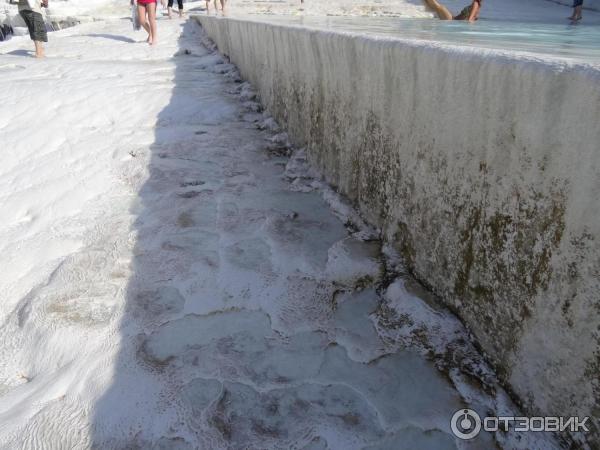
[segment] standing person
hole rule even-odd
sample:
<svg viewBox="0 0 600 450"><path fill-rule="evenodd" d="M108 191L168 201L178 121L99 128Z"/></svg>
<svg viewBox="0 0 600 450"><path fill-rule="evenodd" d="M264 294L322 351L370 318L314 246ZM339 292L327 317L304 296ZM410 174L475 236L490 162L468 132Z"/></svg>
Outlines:
<svg viewBox="0 0 600 450"><path fill-rule="evenodd" d="M465 20L472 23L478 20L482 5L482 0L473 0L471 4L463 9L458 15L454 16L452 14L447 8L436 0L423 0L426 6L436 12L440 20Z"/></svg>
<svg viewBox="0 0 600 450"><path fill-rule="evenodd" d="M168 0L168 16L171 20L172 16L172 9L174 1L175 0ZM179 15L180 18L183 17L183 0L177 0L178 3Z"/></svg>
<svg viewBox="0 0 600 450"><path fill-rule="evenodd" d="M137 5L138 17L141 28L142 26L147 31L148 35L147 42L151 45L156 45L158 41L157 34L156 9L157 5L156 0L137 0ZM131 0L132 5L135 0Z"/></svg>
<svg viewBox="0 0 600 450"><path fill-rule="evenodd" d="M36 58L41 58L45 57L43 43L48 41L47 38L47 32L41 8L48 6L48 0L19 0L18 8L20 16L22 17L26 24L29 31L30 37L35 46L35 54Z"/></svg>
<svg viewBox="0 0 600 450"><path fill-rule="evenodd" d="M572 16L568 18L570 20L574 22L577 22L582 19L583 0L574 0L573 8L574 8Z"/></svg>
<svg viewBox="0 0 600 450"><path fill-rule="evenodd" d="M215 14L218 14L219 9L218 4L219 1L221 5L221 10L223 14L225 14L226 8L226 0L214 0ZM207 14L210 14L210 0L206 0L206 6Z"/></svg>

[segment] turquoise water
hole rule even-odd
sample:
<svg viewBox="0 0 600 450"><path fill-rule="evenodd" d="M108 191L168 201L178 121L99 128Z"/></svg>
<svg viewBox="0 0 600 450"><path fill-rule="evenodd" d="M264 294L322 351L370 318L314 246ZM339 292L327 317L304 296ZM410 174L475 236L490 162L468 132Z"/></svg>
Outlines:
<svg viewBox="0 0 600 450"><path fill-rule="evenodd" d="M433 19L380 18L362 17L314 17L266 16L259 20L263 21L301 25L313 28L365 33L370 35L391 36L481 48L523 52L540 55L550 56L595 64L600 63L600 26L593 25L561 23L520 22L491 20L481 20L474 24L463 22L450 22Z"/></svg>

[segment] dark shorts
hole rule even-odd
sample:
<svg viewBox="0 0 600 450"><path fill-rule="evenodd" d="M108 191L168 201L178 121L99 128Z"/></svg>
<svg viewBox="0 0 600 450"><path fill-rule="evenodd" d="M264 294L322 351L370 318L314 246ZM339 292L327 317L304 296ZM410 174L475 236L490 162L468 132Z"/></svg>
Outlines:
<svg viewBox="0 0 600 450"><path fill-rule="evenodd" d="M470 15L472 10L472 6L468 5L470 6L465 7L458 15L454 16L453 20L466 20L468 19Z"/></svg>
<svg viewBox="0 0 600 450"><path fill-rule="evenodd" d="M575 7L582 6L583 4L583 0L574 0L574 2L573 6Z"/></svg>
<svg viewBox="0 0 600 450"><path fill-rule="evenodd" d="M179 9L182 10L183 8L183 0L177 0ZM174 0L168 0L168 7L173 7Z"/></svg>
<svg viewBox="0 0 600 450"><path fill-rule="evenodd" d="M20 13L21 16L25 22L29 31L30 36L33 41L47 42L47 32L45 23L43 17L40 13L34 12L30 10L21 10Z"/></svg>
<svg viewBox="0 0 600 450"><path fill-rule="evenodd" d="M458 15L453 18L455 20L467 20L470 16L472 9L472 5L469 5L463 9ZM479 6L481 6L482 2L482 0L478 0Z"/></svg>

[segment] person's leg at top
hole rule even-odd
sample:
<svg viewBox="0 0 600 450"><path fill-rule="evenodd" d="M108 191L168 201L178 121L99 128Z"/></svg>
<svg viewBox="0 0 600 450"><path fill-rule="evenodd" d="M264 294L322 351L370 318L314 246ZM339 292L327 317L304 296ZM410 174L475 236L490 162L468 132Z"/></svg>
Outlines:
<svg viewBox="0 0 600 450"><path fill-rule="evenodd" d="M435 12L440 20L463 20L472 23L478 20L481 9L482 0L472 0L472 3L463 9L458 15L454 16L452 14L446 7L437 0L423 0L427 8L428 8Z"/></svg>
<svg viewBox="0 0 600 450"><path fill-rule="evenodd" d="M158 42L157 27L157 20L156 16L157 6L156 2L152 2L146 5L149 23L150 28L152 37L150 44L155 46Z"/></svg>
<svg viewBox="0 0 600 450"><path fill-rule="evenodd" d="M573 9L573 14L568 19L572 21L576 22L582 19L583 0L574 0Z"/></svg>
<svg viewBox="0 0 600 450"><path fill-rule="evenodd" d="M453 16L451 12L443 5L439 1L435 0L423 0L425 6L433 11L437 15L440 20L453 20Z"/></svg>
<svg viewBox="0 0 600 450"><path fill-rule="evenodd" d="M139 24L148 34L147 42L151 44L151 31L148 22L149 22L146 15L146 5L138 2L137 7Z"/></svg>
<svg viewBox="0 0 600 450"><path fill-rule="evenodd" d="M157 35L156 12L156 1L138 0L138 17L140 22L140 26L144 28L148 34L147 42L151 45L155 45L157 42Z"/></svg>
<svg viewBox="0 0 600 450"><path fill-rule="evenodd" d="M29 8L28 3L24 2L19 2L19 14L23 19L28 29L30 37L34 44L35 50L35 58L45 58L45 53L43 43L48 41L46 27L43 16L40 11L39 7L35 10ZM48 6L48 0L42 0L41 6L46 7Z"/></svg>

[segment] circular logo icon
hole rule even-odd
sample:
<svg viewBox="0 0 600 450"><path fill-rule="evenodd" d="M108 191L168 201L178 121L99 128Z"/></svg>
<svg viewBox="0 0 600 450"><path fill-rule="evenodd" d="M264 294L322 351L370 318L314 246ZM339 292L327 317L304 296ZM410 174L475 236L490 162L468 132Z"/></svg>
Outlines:
<svg viewBox="0 0 600 450"><path fill-rule="evenodd" d="M451 420L451 429L454 435L460 439L465 440L470 440L477 436L481 430L481 419L477 412L471 409L462 409L457 411L456 411Z"/></svg>

